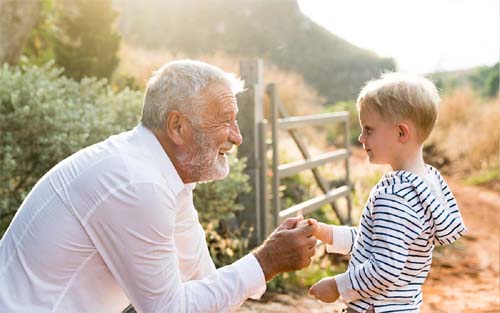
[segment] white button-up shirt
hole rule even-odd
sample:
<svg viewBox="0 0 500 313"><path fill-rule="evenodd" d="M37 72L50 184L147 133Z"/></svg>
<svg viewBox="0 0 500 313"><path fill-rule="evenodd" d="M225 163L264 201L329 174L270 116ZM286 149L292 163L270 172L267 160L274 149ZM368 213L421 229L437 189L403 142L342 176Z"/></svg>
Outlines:
<svg viewBox="0 0 500 313"><path fill-rule="evenodd" d="M138 312L225 312L235 310L247 297L260 297L265 290L265 277L254 255L250 254L231 265L216 270L207 248L205 236L192 200L193 184L184 184L167 155L151 131L140 125L131 130L84 149L65 159L44 175L25 199L0 243L0 312L44 312L97 313L120 312L131 302Z"/></svg>

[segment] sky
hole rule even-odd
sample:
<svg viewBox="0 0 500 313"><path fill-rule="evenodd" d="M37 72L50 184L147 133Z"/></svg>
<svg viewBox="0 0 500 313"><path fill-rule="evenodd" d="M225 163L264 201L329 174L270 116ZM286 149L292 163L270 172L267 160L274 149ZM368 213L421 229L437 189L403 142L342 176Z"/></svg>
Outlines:
<svg viewBox="0 0 500 313"><path fill-rule="evenodd" d="M499 0L346 0L298 0L301 11L316 22L340 37L359 47L368 49L383 57L391 57L395 59L398 70L415 73L424 73L465 69L481 65L492 65L499 61L500 55L500 13Z"/></svg>

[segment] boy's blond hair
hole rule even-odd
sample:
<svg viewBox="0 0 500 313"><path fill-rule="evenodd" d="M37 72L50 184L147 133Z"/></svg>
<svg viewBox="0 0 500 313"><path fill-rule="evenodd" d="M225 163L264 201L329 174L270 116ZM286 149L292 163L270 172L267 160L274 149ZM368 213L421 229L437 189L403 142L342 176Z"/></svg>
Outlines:
<svg viewBox="0 0 500 313"><path fill-rule="evenodd" d="M392 122L396 122L401 119L407 119L413 122L417 129L418 138L423 142L427 139L436 123L438 106L441 99L435 85L429 80L421 76L399 73L390 72L382 74L380 78L375 80L369 81L361 91L358 97L357 102L358 111L362 108L375 111L384 118L389 118Z"/></svg>

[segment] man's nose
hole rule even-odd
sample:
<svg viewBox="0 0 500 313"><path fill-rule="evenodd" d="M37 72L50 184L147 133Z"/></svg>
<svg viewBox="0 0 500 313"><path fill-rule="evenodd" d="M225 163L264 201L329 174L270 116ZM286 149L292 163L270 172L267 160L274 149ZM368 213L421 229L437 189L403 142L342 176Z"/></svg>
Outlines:
<svg viewBox="0 0 500 313"><path fill-rule="evenodd" d="M237 123L235 123L231 128L229 136L229 141L235 145L241 145L243 141L243 139L239 128Z"/></svg>

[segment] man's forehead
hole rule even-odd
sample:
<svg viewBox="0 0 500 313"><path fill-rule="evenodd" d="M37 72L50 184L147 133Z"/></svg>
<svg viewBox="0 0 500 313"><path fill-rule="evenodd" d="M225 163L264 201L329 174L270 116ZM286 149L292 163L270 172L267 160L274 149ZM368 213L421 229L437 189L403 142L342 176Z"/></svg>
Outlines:
<svg viewBox="0 0 500 313"><path fill-rule="evenodd" d="M224 84L217 84L209 87L207 91L207 99L218 111L223 114L227 114L239 111L238 110L236 98L230 87Z"/></svg>

